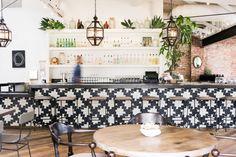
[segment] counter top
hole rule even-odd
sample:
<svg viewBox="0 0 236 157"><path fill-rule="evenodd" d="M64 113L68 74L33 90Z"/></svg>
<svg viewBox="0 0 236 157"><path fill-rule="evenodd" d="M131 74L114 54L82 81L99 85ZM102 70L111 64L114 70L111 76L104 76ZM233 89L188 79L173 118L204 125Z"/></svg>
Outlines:
<svg viewBox="0 0 236 157"><path fill-rule="evenodd" d="M31 84L29 85L30 89L41 88L236 88L236 84L219 84L207 82L183 82L185 83L170 84L166 84L148 83L142 83L134 84L136 83L117 84L110 83L108 84L93 84L75 83L54 83L36 84Z"/></svg>
<svg viewBox="0 0 236 157"><path fill-rule="evenodd" d="M28 92L0 92L0 97L30 97L30 93Z"/></svg>

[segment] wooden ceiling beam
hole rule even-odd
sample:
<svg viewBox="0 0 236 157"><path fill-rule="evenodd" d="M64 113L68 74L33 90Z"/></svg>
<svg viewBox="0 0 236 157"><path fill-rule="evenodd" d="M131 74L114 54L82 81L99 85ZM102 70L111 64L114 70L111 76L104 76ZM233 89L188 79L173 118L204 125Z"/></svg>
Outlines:
<svg viewBox="0 0 236 157"><path fill-rule="evenodd" d="M218 4L221 5L219 4L230 5L236 5L236 1L234 0L185 0L183 1L190 2L196 2L207 3L211 3Z"/></svg>

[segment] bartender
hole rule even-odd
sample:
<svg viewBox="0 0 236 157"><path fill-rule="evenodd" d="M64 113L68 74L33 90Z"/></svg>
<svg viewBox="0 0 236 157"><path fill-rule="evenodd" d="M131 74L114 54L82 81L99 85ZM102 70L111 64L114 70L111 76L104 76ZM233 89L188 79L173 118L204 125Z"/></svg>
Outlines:
<svg viewBox="0 0 236 157"><path fill-rule="evenodd" d="M82 61L82 54L81 56L79 55L78 54L76 62L77 64L74 70L72 81L75 83L79 83L81 80L80 81L81 77L81 68L80 64L84 63Z"/></svg>

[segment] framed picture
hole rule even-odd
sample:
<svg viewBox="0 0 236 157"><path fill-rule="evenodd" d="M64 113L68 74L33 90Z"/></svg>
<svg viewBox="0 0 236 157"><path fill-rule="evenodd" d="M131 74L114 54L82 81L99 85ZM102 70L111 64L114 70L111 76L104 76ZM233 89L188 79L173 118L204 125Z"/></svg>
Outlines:
<svg viewBox="0 0 236 157"><path fill-rule="evenodd" d="M25 66L25 50L13 50L12 53L12 67L15 68L24 68Z"/></svg>
<svg viewBox="0 0 236 157"><path fill-rule="evenodd" d="M143 37L143 42L142 42L144 47L147 47L152 46L152 37Z"/></svg>

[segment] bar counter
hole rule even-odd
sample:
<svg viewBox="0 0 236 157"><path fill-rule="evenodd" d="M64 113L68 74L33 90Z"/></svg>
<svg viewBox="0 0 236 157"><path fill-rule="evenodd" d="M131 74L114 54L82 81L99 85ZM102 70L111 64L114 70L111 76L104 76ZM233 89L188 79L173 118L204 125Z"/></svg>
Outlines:
<svg viewBox="0 0 236 157"><path fill-rule="evenodd" d="M18 116L23 112L32 108L36 109L36 117L42 117L42 120L35 122L40 124L39 126L47 126L55 121L58 121L58 117L62 115L66 123L83 128L92 127L100 127L105 125L104 121L108 120L108 125L122 124L127 123L127 119L121 118L127 116L132 116L140 112L160 112L163 116L168 118L173 123L179 126L185 126L186 124L190 127L208 127L213 124L218 127L234 127L235 121L235 106L233 101L228 103L227 110L225 107L225 101L221 100L222 97L229 96L236 96L236 84L219 84L211 83L187 82L186 83L172 84L146 84L142 83L138 84L129 83L121 84L84 84L60 83L30 84L29 87L29 97L19 95L14 97L1 95L0 104L0 108L16 108L16 111L13 117L6 117L5 124L12 125L17 123ZM41 101L41 104L36 104L34 100L34 96L50 96L54 98L54 101ZM62 102L61 107L59 109L60 103L56 99L63 96L67 96L76 97L76 100L71 102ZM216 99L211 103L207 101L201 102L196 101L197 96L210 96ZM172 96L182 96L188 99L186 103L179 101L173 102L168 99ZM143 101L143 96L158 96L161 101ZM90 98L97 96L107 98L106 102L94 101L92 105L91 104ZM123 101L115 103L115 99L120 96L132 97L130 102ZM91 115L97 117L97 121L91 121ZM226 115L228 116L227 120L227 124L225 124L224 119ZM180 118L174 118L173 115L174 115ZM181 114L186 115L181 117Z"/></svg>
<svg viewBox="0 0 236 157"><path fill-rule="evenodd" d="M89 83L90 84L78 83L53 83L35 84L31 84L30 87L31 89L44 88L236 88L236 84L219 84L207 82L184 82L182 83L168 84L150 83L126 83L122 84L112 83L97 83L93 84Z"/></svg>

